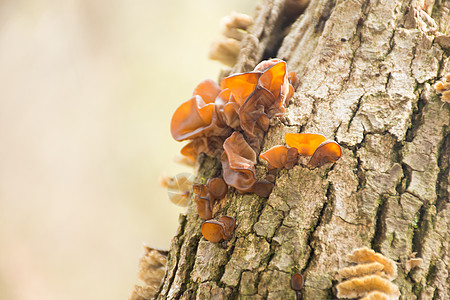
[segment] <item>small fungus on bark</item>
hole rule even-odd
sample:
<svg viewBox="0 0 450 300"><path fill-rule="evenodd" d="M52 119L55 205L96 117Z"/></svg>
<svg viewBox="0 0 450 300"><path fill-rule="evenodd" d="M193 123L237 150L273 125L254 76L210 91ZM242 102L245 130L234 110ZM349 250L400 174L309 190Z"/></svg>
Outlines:
<svg viewBox="0 0 450 300"><path fill-rule="evenodd" d="M319 167L324 165L328 163L333 163L337 161L341 156L341 148L337 142L328 140L319 145L319 146L315 151L312 156L308 164L312 167Z"/></svg>
<svg viewBox="0 0 450 300"><path fill-rule="evenodd" d="M223 199L226 195L228 191L228 186L225 181L222 178L218 177L214 177L216 178L211 178L207 180L206 186L208 190L209 194L212 199L217 200Z"/></svg>
<svg viewBox="0 0 450 300"><path fill-rule="evenodd" d="M226 139L223 145L225 151L222 155L221 161L223 170L223 177L226 183L231 186L236 188L240 193L250 192L253 190L253 186L256 181L255 173L256 153L248 144L241 133L236 131L227 139Z"/></svg>
<svg viewBox="0 0 450 300"><path fill-rule="evenodd" d="M299 154L303 156L312 156L315 151L320 144L326 141L326 139L323 135L310 133L286 133L285 136L285 141L288 146L291 147L297 148Z"/></svg>
<svg viewBox="0 0 450 300"><path fill-rule="evenodd" d="M214 243L218 243L222 240L227 240L231 239L235 226L235 222L234 218L226 216L222 216L219 221L213 220L209 220L205 221L202 225L201 231L204 238L209 241Z"/></svg>
<svg viewBox="0 0 450 300"><path fill-rule="evenodd" d="M296 298L297 300L301 299L301 291L303 287L304 282L303 277L301 274L297 273L291 277L290 283L291 289L293 289L296 293Z"/></svg>
<svg viewBox="0 0 450 300"><path fill-rule="evenodd" d="M274 187L274 183L266 180L260 180L255 183L253 189L254 193L259 196L265 198L269 197Z"/></svg>
<svg viewBox="0 0 450 300"><path fill-rule="evenodd" d="M281 169L283 168L290 169L297 163L298 159L298 153L297 149L293 148L288 148L282 145L278 145L273 147L260 155L260 157L268 162L269 166L268 165L269 170L274 169Z"/></svg>
<svg viewBox="0 0 450 300"><path fill-rule="evenodd" d="M194 200L196 202L198 215L204 220L208 220L212 218L212 206L209 198L207 197L202 197L198 195L195 195Z"/></svg>

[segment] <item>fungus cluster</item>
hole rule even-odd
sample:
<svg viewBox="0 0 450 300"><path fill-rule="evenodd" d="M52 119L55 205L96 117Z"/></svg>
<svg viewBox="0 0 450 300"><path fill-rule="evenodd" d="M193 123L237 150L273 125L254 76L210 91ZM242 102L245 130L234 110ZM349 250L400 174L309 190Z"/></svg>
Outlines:
<svg viewBox="0 0 450 300"><path fill-rule="evenodd" d="M269 173L266 178L273 178L272 187L275 182L275 176L278 169L292 169L298 162L299 156L311 156L311 157L307 165L313 168L319 167L329 163L335 163L340 157L342 152L339 144L334 141L325 139L324 135L308 133L287 133L285 136L285 141L288 146L278 145L271 148L264 153L260 154L260 158L267 161ZM270 186L266 185L267 189Z"/></svg>
<svg viewBox="0 0 450 300"><path fill-rule="evenodd" d="M290 148L283 146L275 146L260 155L261 158L267 161L269 165L269 169L290 169L298 162L298 155L303 156L311 156L307 166L314 167L320 167L328 163L335 163L340 157L342 152L339 144L334 141L326 139L323 135L310 133L287 133L285 136L285 142Z"/></svg>
<svg viewBox="0 0 450 300"><path fill-rule="evenodd" d="M268 197L274 187L277 169L292 169L298 162L298 156L311 156L308 165L312 167L318 167L328 163L337 161L341 155L341 148L336 142L328 140L321 135L306 133L285 135L287 146L277 146L259 156L269 162L268 173L264 179L258 180L255 173L255 167L264 136L268 129L270 120L282 116L299 82L294 72L288 73L286 63L278 59L271 59L259 63L252 72L235 74L225 78L218 84L211 80L204 80L195 88L192 97L177 108L171 120L171 134L176 141L189 141L180 151L193 164L201 152L220 159L222 168L221 177L209 179L205 184L194 184L193 189L198 214L205 221L202 227L202 233L206 239L215 242L229 239L234 225L230 225L229 217L223 216L218 221L212 220L217 209L217 203L226 196L229 185L241 193L254 193L261 197Z"/></svg>
<svg viewBox="0 0 450 300"><path fill-rule="evenodd" d="M215 178L211 178L207 180L206 184L193 184L194 200L197 206L197 211L199 215L202 219L207 220L211 219L213 215L213 208L216 201L223 199L226 195L228 191L228 186L222 178L217 177Z"/></svg>
<svg viewBox="0 0 450 300"><path fill-rule="evenodd" d="M278 59L272 59L259 63L252 72L235 74L225 78L221 81L220 86L212 80L204 80L195 88L192 98L180 105L175 112L171 121L171 134L176 141L190 141L182 148L181 153L192 161L201 153L220 158L222 166L222 176L226 183L242 193L253 192L257 179L255 175L255 167L262 140L269 126L269 120L284 115L285 107L299 82L294 72L288 74L286 63Z"/></svg>
<svg viewBox="0 0 450 300"><path fill-rule="evenodd" d="M435 85L435 88L438 93L441 93L441 99L443 102L450 103L450 73L448 74L446 74L442 81L438 81Z"/></svg>
<svg viewBox="0 0 450 300"><path fill-rule="evenodd" d="M394 284L390 282L397 277L397 268L395 262L379 253L365 247L364 248L356 249L348 258L350 262L357 263L355 265L338 270L337 279L341 281L336 287L338 298L358 298L367 300L372 299L387 299L397 299L400 295L399 288Z"/></svg>

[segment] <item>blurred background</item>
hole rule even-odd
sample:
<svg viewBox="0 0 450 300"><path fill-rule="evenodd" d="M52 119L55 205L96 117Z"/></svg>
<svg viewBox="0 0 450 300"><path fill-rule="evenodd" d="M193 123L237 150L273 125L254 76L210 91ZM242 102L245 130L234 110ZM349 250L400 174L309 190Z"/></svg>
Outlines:
<svg viewBox="0 0 450 300"><path fill-rule="evenodd" d="M137 266L143 244L167 249L178 225L178 215L184 210L169 202L166 191L157 184L160 173L172 175L190 170L172 162L182 145L170 139L169 124L172 113L181 102L189 99L196 84L204 78L217 78L222 65L207 59L209 45L220 36L220 19L234 10L252 15L257 1L221 0L160 1L148 0L2 0L0 7L0 299L127 299L137 276Z"/></svg>

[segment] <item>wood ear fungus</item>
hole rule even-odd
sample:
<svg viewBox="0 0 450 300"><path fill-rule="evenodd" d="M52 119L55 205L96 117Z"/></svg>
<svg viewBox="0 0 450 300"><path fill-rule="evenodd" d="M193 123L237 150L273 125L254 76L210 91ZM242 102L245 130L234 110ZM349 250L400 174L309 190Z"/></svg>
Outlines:
<svg viewBox="0 0 450 300"><path fill-rule="evenodd" d="M212 218L212 206L209 198L207 197L202 197L198 195L195 195L194 200L196 202L197 208L197 212L200 217L204 220L208 220Z"/></svg>
<svg viewBox="0 0 450 300"><path fill-rule="evenodd" d="M304 282L303 277L301 274L297 273L291 277L290 285L292 290L293 289L296 293L296 299L301 299L301 291L303 287Z"/></svg>
<svg viewBox="0 0 450 300"><path fill-rule="evenodd" d="M223 143L224 151L221 158L222 166L222 174L224 179L227 184L236 188L239 192L243 193L252 191L253 186L256 181L255 173L256 155L255 151L249 146L241 133L236 131Z"/></svg>
<svg viewBox="0 0 450 300"><path fill-rule="evenodd" d="M204 238L210 242L217 243L223 240L227 240L231 239L235 226L235 222L234 218L226 216L222 216L219 220L220 221L212 220L205 221L202 225L201 231Z"/></svg>
<svg viewBox="0 0 450 300"><path fill-rule="evenodd" d="M269 197L274 187L274 183L266 180L260 180L262 181L258 181L254 184L253 189L254 193L259 196L265 198Z"/></svg>
<svg viewBox="0 0 450 300"><path fill-rule="evenodd" d="M273 147L260 155L260 158L265 159L269 164L269 169L281 169L283 168L290 169L297 163L298 159L298 153L297 149L293 148L288 148L284 146L279 145Z"/></svg>
<svg viewBox="0 0 450 300"><path fill-rule="evenodd" d="M228 192L228 186L224 180L221 178L217 177L215 178L211 178L207 180L206 186L211 197L212 198L216 200L224 198Z"/></svg>
<svg viewBox="0 0 450 300"><path fill-rule="evenodd" d="M312 167L319 167L324 165L328 163L333 163L337 161L341 156L341 147L334 141L328 140L319 145L319 146L315 151L312 156L308 164Z"/></svg>
<svg viewBox="0 0 450 300"><path fill-rule="evenodd" d="M320 144L326 141L326 138L322 135L318 134L306 133L286 133L285 136L285 141L288 146L291 147L297 148L299 154L303 156L311 156Z"/></svg>
<svg viewBox="0 0 450 300"><path fill-rule="evenodd" d="M211 219L213 215L212 212L215 202L225 197L228 191L228 186L222 178L217 177L208 179L206 185L202 184L193 184L193 191L195 195L194 199L197 205L197 211L199 215L202 219L207 220Z"/></svg>

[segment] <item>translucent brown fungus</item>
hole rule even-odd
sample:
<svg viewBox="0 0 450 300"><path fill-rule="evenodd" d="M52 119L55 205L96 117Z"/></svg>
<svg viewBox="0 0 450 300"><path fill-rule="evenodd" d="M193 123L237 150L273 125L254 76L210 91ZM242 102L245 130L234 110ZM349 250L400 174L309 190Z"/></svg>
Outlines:
<svg viewBox="0 0 450 300"><path fill-rule="evenodd" d="M196 204L197 208L197 212L200 217L205 220L208 220L212 218L212 209L214 202L210 200L208 188L205 185L201 184L194 184L193 186L194 200Z"/></svg>
<svg viewBox="0 0 450 300"><path fill-rule="evenodd" d="M266 180L262 180L256 182L253 187L253 192L257 195L261 197L266 198L270 195L274 187L274 183Z"/></svg>
<svg viewBox="0 0 450 300"><path fill-rule="evenodd" d="M196 195L194 197L194 201L196 202L197 210L198 215L204 220L208 220L212 218L212 209L210 199L207 197L203 197Z"/></svg>
<svg viewBox="0 0 450 300"><path fill-rule="evenodd" d="M285 169L291 169L297 164L298 160L298 152L296 148L289 148L287 152L287 157L285 165L284 164Z"/></svg>
<svg viewBox="0 0 450 300"><path fill-rule="evenodd" d="M261 156L259 157L267 161L269 165L269 169L282 169L286 165L287 159L287 154L289 149L287 147L280 145L271 148L265 152L259 155Z"/></svg>
<svg viewBox="0 0 450 300"><path fill-rule="evenodd" d="M223 224L224 228L224 239L226 240L231 239L236 223L234 218L229 216L221 216L218 221Z"/></svg>
<svg viewBox="0 0 450 300"><path fill-rule="evenodd" d="M276 175L272 174L267 174L265 178L264 179L269 182L271 183L275 183L276 177Z"/></svg>
<svg viewBox="0 0 450 300"><path fill-rule="evenodd" d="M228 186L224 180L221 178L218 177L214 178L209 178L206 184L210 197L214 199L223 199L226 195L228 191Z"/></svg>
<svg viewBox="0 0 450 300"><path fill-rule="evenodd" d="M210 79L205 79L198 84L194 90L193 95L193 96L198 95L203 99L205 103L213 103L221 91L221 89L219 85L214 81Z"/></svg>
<svg viewBox="0 0 450 300"><path fill-rule="evenodd" d="M211 242L216 243L222 240L227 240L231 239L235 226L235 222L234 218L227 216L223 216L218 220L220 221L212 220L205 221L202 225L201 231L204 238Z"/></svg>
<svg viewBox="0 0 450 300"><path fill-rule="evenodd" d="M269 165L269 169L281 169L283 168L290 169L297 163L298 159L298 154L297 149L293 148L288 148L284 146L279 145L273 147L260 155L261 158L267 161Z"/></svg>
<svg viewBox="0 0 450 300"><path fill-rule="evenodd" d="M215 220L208 220L203 223L201 229L202 234L205 239L211 242L216 243L217 243L224 239L224 226L222 223Z"/></svg>
<svg viewBox="0 0 450 300"><path fill-rule="evenodd" d="M232 12L231 15L223 18L221 23L221 27L222 35L226 38L223 38L213 43L210 49L209 58L213 60L217 60L224 64L229 66L233 66L236 62L240 51L240 41L247 35L246 29L254 22L250 16L240 13Z"/></svg>
<svg viewBox="0 0 450 300"><path fill-rule="evenodd" d="M328 163L333 163L337 161L341 156L341 148L337 142L328 140L319 145L313 154L308 164L312 167L319 167L324 165Z"/></svg>
<svg viewBox="0 0 450 300"><path fill-rule="evenodd" d="M387 295L392 297L396 297L400 296L400 293L398 287L390 282L389 280L376 275L369 275L362 277L358 278L354 278L340 283L336 286L337 294L337 298L354 298L366 296L369 292L376 291L381 292Z"/></svg>
<svg viewBox="0 0 450 300"><path fill-rule="evenodd" d="M310 133L286 133L285 136L285 142L289 147L293 147L297 149L299 154L303 156L310 156L314 153L321 143L325 142L326 138L323 135Z"/></svg>
<svg viewBox="0 0 450 300"><path fill-rule="evenodd" d="M356 263L365 263L378 262L384 266L383 270L390 279L397 278L397 267L394 261L386 257L379 253L377 253L373 250L365 247L358 249L354 250L352 254L348 256L349 261Z"/></svg>
<svg viewBox="0 0 450 300"><path fill-rule="evenodd" d="M238 112L239 114L240 105L236 102L234 97L232 94L230 89L226 88L217 96L215 103L218 116L221 122L234 129L240 129L240 122Z"/></svg>
<svg viewBox="0 0 450 300"><path fill-rule="evenodd" d="M223 36L234 39L240 41L244 38L247 33L246 30L253 23L253 19L249 16L245 14L234 12L229 16L224 17L221 21L221 32Z"/></svg>
<svg viewBox="0 0 450 300"><path fill-rule="evenodd" d="M189 100L183 103L178 107L173 116L171 122L171 133L174 139L178 141L182 141L188 139L193 139L198 137L217 136L227 136L231 130L224 124L219 123L215 110L214 103L206 103L200 95L195 95Z"/></svg>
<svg viewBox="0 0 450 300"><path fill-rule="evenodd" d="M291 277L290 283L291 289L293 289L296 293L296 298L297 300L301 299L301 291L303 287L304 282L303 277L301 274L297 273Z"/></svg>
<svg viewBox="0 0 450 300"><path fill-rule="evenodd" d="M220 85L222 90L229 89L233 96L235 102L240 106L242 106L247 98L253 93L255 89L261 74L260 72L251 72L245 73L235 74L225 78L222 80Z"/></svg>
<svg viewBox="0 0 450 300"><path fill-rule="evenodd" d="M251 192L254 184L256 181L255 173L256 155L255 151L249 146L241 133L235 131L229 138L225 140L223 147L225 151L222 155L221 161L222 163L222 174L224 179L227 184L235 188L240 192Z"/></svg>

